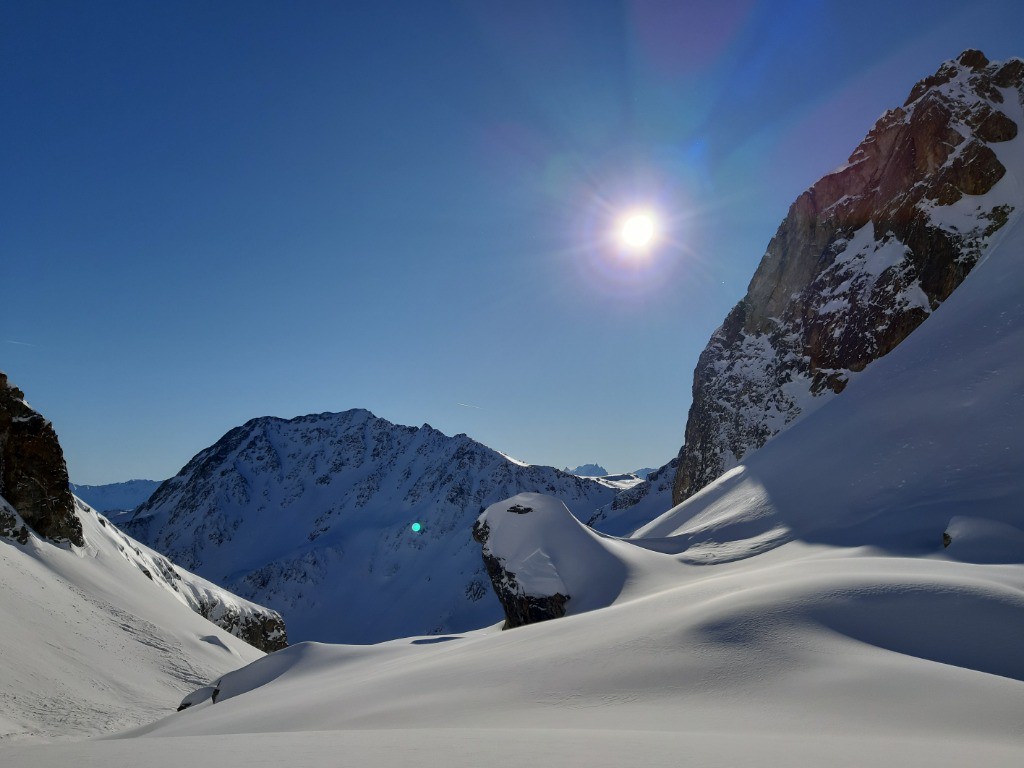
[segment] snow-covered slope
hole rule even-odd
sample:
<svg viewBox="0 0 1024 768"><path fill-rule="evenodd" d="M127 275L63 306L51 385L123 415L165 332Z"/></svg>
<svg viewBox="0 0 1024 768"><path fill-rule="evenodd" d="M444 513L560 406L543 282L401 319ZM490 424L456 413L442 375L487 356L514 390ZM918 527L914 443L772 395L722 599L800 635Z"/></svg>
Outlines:
<svg viewBox="0 0 1024 768"><path fill-rule="evenodd" d="M711 766L1019 766L1024 760L1024 658L1018 648L1024 629L1024 359L1024 224L1018 222L933 317L889 355L851 382L847 391L751 456L749 462L650 525L632 544L594 534L576 525L547 500L543 516L505 514L510 528L492 530L492 540L509 561L537 566L523 576L531 584L558 582L590 603L560 619L501 632L497 627L458 635L397 640L368 648L301 643L222 678L217 703L207 701L116 741L88 745L80 751L97 765L130 755L142 766L170 766L196 759L288 758L291 765L314 765L327 754L343 754L358 765L401 766L413 759L438 764L678 765L683 759ZM70 754L61 746L0 751L16 765L51 765Z"/></svg>
<svg viewBox="0 0 1024 768"><path fill-rule="evenodd" d="M38 737L77 737L121 729L173 712L184 692L265 654L221 629L194 612L202 601L239 617L267 612L173 566L120 533L104 517L76 499L76 514L81 522L85 546L59 545L39 537L27 527L24 544L0 536L0 742ZM0 513L23 525L20 515L1 498Z"/></svg>
<svg viewBox="0 0 1024 768"><path fill-rule="evenodd" d="M553 500L518 497L487 511L510 522L492 528L489 542L523 574L524 593L564 588L571 596L566 617L502 632L497 627L461 634L409 638L367 647L301 643L217 679L218 696L115 740L82 744L0 748L3 766L119 765L165 768L194 763L320 765L343 756L347 763L387 768L417 764L441 765L732 766L1019 766L1024 763L1024 654L1024 430L1024 222L1017 220L992 237L985 258L929 319L888 355L851 380L843 393L765 445L727 475L656 520L627 542L600 536L575 524ZM516 504L531 506L531 513L508 512Z"/></svg>
<svg viewBox="0 0 1024 768"><path fill-rule="evenodd" d="M71 484L71 489L74 494L94 509L101 512L113 512L133 510L148 499L156 489L160 486L162 481L157 481L141 479L136 479L118 483L102 485L83 485Z"/></svg>
<svg viewBox="0 0 1024 768"><path fill-rule="evenodd" d="M608 504L600 508L586 522L598 531L617 536L626 536L662 514L672 506L672 496L673 484L678 464L678 457L656 470L650 470L642 480L625 488Z"/></svg>
<svg viewBox="0 0 1024 768"><path fill-rule="evenodd" d="M636 537L676 537L692 558L714 560L734 557L791 539L850 547L867 546L893 553L938 554L966 561L1024 563L1024 305L1024 222L1015 223L988 260L978 267L941 308L897 349L851 383L843 396L776 438L749 459L685 503L637 531ZM948 530L953 541L943 552L943 533Z"/></svg>
<svg viewBox="0 0 1024 768"><path fill-rule="evenodd" d="M474 519L488 504L526 490L556 495L584 520L613 498L618 488L549 468L519 464L461 434L451 438L426 425L418 428L395 425L362 409L341 413L312 415L293 419L263 418L250 420L192 459L177 476L167 481L125 526L132 535L212 581L282 613L292 640L313 639L352 642L371 642L405 635L468 629L492 623L502 616L470 534Z"/></svg>

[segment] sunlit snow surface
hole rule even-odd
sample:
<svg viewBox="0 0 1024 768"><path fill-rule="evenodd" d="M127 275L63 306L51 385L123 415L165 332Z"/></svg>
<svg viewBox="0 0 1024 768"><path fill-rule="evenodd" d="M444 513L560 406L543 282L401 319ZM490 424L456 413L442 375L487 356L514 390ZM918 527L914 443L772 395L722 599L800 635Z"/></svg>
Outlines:
<svg viewBox="0 0 1024 768"><path fill-rule="evenodd" d="M552 521L523 515L514 525L535 525L537 553L554 565L573 597L564 619L502 632L497 627L459 635L402 639L374 646L299 644L224 677L217 703L204 702L113 741L0 748L4 766L175 766L190 764L409 766L635 765L788 766L1020 766L1024 760L1024 480L1024 295L1024 227L1018 223L947 302L902 345L851 383L847 392L772 441L741 467L647 527L636 546L571 526L551 500L531 499ZM526 536L507 536L508 556L532 556Z"/></svg>
<svg viewBox="0 0 1024 768"><path fill-rule="evenodd" d="M0 537L0 745L28 739L81 738L141 724L174 711L181 696L209 679L265 654L199 616L192 608L201 599L210 604L228 602L238 609L258 608L179 568L169 581L164 559L124 535L93 510L76 499L76 511L82 523L86 547L58 546L33 535L24 546ZM10 765L1 750L0 765ZM2 498L0 505L12 510Z"/></svg>

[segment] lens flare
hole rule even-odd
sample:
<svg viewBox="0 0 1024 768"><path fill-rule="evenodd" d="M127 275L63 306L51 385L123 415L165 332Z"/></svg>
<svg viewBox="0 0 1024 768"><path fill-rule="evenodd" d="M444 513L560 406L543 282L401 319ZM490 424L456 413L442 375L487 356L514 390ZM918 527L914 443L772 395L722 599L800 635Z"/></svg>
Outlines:
<svg viewBox="0 0 1024 768"><path fill-rule="evenodd" d="M629 214L623 219L620 229L620 239L623 245L634 250L642 250L648 248L654 241L656 233L656 223L653 215L648 212L634 212Z"/></svg>
<svg viewBox="0 0 1024 768"><path fill-rule="evenodd" d="M421 532L423 527L420 522L414 522L410 527L413 532L417 533Z"/></svg>

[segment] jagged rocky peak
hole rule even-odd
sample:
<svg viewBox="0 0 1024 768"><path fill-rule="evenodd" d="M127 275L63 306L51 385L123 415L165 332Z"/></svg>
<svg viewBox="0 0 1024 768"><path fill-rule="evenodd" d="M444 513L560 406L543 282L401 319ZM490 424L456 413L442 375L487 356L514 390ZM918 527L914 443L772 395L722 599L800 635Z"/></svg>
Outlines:
<svg viewBox="0 0 1024 768"><path fill-rule="evenodd" d="M205 577L245 597L279 610L286 618L292 639L355 643L376 642L402 636L464 630L496 621L501 609L490 596L478 549L470 534L474 519L490 504L525 490L556 496L583 519L611 501L618 489L593 479L568 475L554 468L520 464L462 434L449 437L426 424L416 427L397 425L362 409L290 419L262 418L249 421L197 455L174 477L165 482L123 525L130 534ZM380 605L402 604L402 611L381 611Z"/></svg>
<svg viewBox="0 0 1024 768"><path fill-rule="evenodd" d="M62 450L52 424L28 405L21 390L10 384L6 375L0 372L0 494L20 516L21 520L39 535L56 542L69 542L77 546L84 546L82 526L75 512L74 501L69 489L68 473ZM7 520L8 512L0 524L7 533L21 540L28 534L23 528Z"/></svg>
<svg viewBox="0 0 1024 768"><path fill-rule="evenodd" d="M913 87L905 105L885 112L843 166L824 177L797 198L770 243L744 297L729 314L700 357L694 374L693 397L673 489L673 503L680 503L811 410L843 390L851 376L898 345L956 289L985 252L993 237L1021 209L1021 138L1024 60L991 63L980 51L968 50Z"/></svg>
<svg viewBox="0 0 1024 768"><path fill-rule="evenodd" d="M573 469L566 467L561 470L568 474L591 477L600 477L607 476L609 473L605 468L598 464L594 463L580 465Z"/></svg>

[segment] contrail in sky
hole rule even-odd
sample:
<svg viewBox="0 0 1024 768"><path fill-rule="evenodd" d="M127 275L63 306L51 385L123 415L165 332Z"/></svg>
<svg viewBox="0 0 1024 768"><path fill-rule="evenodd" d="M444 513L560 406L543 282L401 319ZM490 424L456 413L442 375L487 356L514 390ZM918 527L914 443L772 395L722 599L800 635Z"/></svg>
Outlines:
<svg viewBox="0 0 1024 768"><path fill-rule="evenodd" d="M480 410L484 410L482 407L470 404L463 403L458 401L457 405L462 407L476 409Z"/></svg>
<svg viewBox="0 0 1024 768"><path fill-rule="evenodd" d="M30 343L18 341L7 339L6 342L7 343L24 346L30 346L34 347L38 345Z"/></svg>

